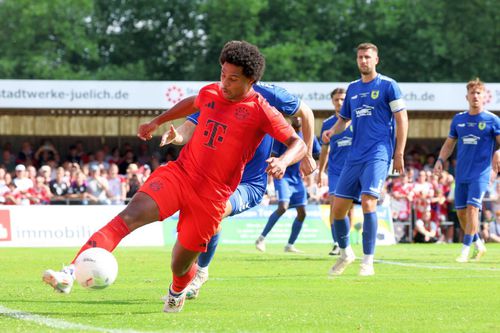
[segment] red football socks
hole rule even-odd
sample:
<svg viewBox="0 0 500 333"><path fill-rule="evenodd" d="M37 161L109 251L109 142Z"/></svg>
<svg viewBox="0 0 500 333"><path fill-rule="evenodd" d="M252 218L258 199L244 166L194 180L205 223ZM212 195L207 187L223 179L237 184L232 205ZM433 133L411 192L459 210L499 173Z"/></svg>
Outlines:
<svg viewBox="0 0 500 333"><path fill-rule="evenodd" d="M113 251L122 239L130 233L129 228L120 216L115 216L109 223L93 234L90 238L80 250L72 261L72 265L80 253L90 248L97 247L105 249L111 252Z"/></svg>
<svg viewBox="0 0 500 333"><path fill-rule="evenodd" d="M197 263L193 263L191 267L187 273L185 275L181 276L177 276L173 273L173 281L171 286L171 290L175 293L181 293L189 284L192 280L196 274L198 267Z"/></svg>

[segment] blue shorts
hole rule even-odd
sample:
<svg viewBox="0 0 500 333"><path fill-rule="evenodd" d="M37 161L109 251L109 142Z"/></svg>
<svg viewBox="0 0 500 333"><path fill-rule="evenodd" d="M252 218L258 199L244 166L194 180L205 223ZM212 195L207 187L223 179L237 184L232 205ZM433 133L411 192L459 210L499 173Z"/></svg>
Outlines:
<svg viewBox="0 0 500 333"><path fill-rule="evenodd" d="M389 163L383 160L371 160L369 161L355 164L353 163L346 162L339 178L335 192L335 196L348 199L359 200L359 198L363 193L374 197L379 198L386 178L388 173Z"/></svg>
<svg viewBox="0 0 500 333"><path fill-rule="evenodd" d="M305 206L307 203L307 192L304 183L301 181L297 183L288 181L285 177L284 179L274 179L274 184L277 196L278 202L288 202L290 207Z"/></svg>
<svg viewBox="0 0 500 333"><path fill-rule="evenodd" d="M455 186L455 206L457 210L464 209L469 205L475 206L480 209L482 208L482 201L488 186L488 182L474 182L472 183L457 183Z"/></svg>
<svg viewBox="0 0 500 333"><path fill-rule="evenodd" d="M329 172L328 177L328 182L329 190L328 194L330 195L334 195L335 194L335 190L339 179L340 174L330 174Z"/></svg>
<svg viewBox="0 0 500 333"><path fill-rule="evenodd" d="M240 183L235 191L229 199L232 207L232 210L229 216L233 216L241 213L251 208L260 204L265 193L265 189L261 184L245 183Z"/></svg>

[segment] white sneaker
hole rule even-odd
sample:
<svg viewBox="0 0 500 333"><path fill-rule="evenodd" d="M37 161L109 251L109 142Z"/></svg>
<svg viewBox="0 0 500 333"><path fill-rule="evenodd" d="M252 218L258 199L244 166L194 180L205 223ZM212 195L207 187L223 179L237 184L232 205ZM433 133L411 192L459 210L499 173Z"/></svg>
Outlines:
<svg viewBox="0 0 500 333"><path fill-rule="evenodd" d="M62 293L69 294L72 288L74 280L74 265L64 267L61 271L54 271L50 269L46 270L43 274L42 279L45 283L49 284L55 291Z"/></svg>
<svg viewBox="0 0 500 333"><path fill-rule="evenodd" d="M265 252L266 250L265 240L258 238L255 243L255 246L257 250L261 252Z"/></svg>
<svg viewBox="0 0 500 333"><path fill-rule="evenodd" d="M332 249L329 253L329 255L336 256L336 255L340 255L340 247L336 244L334 244Z"/></svg>
<svg viewBox="0 0 500 333"><path fill-rule="evenodd" d="M486 247L482 246L484 247L477 249L475 248L472 255L470 259L476 261L480 261L481 257L487 252Z"/></svg>
<svg viewBox="0 0 500 333"><path fill-rule="evenodd" d="M208 276L208 271L202 271L198 269L196 273L195 277L191 282L186 289L186 298L189 299L196 299L199 294L200 289L204 283L208 280L209 274Z"/></svg>
<svg viewBox="0 0 500 333"><path fill-rule="evenodd" d="M284 248L284 252L297 253L302 253L304 252L296 248L293 244L291 245L292 244L287 244Z"/></svg>
<svg viewBox="0 0 500 333"><path fill-rule="evenodd" d="M466 255L462 254L460 255L456 258L456 262L461 263L467 263L468 261L468 259Z"/></svg>
<svg viewBox="0 0 500 333"><path fill-rule="evenodd" d="M184 302L186 297L186 293L184 292L183 292L177 295L172 294L171 288L169 287L168 295L165 296L161 299L165 302L163 311L167 313L176 313L181 311L184 305Z"/></svg>
<svg viewBox="0 0 500 333"><path fill-rule="evenodd" d="M362 263L360 266L359 276L371 276L375 274L373 264L368 264Z"/></svg>
<svg viewBox="0 0 500 333"><path fill-rule="evenodd" d="M338 258L336 262L329 271L327 275L334 276L341 275L349 264L350 264L355 261L355 257L356 256L352 255L351 256L343 257L342 256Z"/></svg>

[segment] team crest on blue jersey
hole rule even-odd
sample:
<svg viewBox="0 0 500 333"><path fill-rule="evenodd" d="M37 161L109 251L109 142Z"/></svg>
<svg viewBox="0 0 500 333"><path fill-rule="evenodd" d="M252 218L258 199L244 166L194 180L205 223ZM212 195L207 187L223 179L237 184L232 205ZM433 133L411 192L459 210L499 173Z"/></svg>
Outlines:
<svg viewBox="0 0 500 333"><path fill-rule="evenodd" d="M249 112L246 108L242 107L237 107L235 111L235 117L240 120L244 120L245 119L249 116Z"/></svg>
<svg viewBox="0 0 500 333"><path fill-rule="evenodd" d="M371 93L371 98L373 99L377 99L379 96L379 92L381 91L377 90L372 90Z"/></svg>
<svg viewBox="0 0 500 333"><path fill-rule="evenodd" d="M478 124L478 128L481 130L484 130L486 128L486 124L485 122L481 122Z"/></svg>

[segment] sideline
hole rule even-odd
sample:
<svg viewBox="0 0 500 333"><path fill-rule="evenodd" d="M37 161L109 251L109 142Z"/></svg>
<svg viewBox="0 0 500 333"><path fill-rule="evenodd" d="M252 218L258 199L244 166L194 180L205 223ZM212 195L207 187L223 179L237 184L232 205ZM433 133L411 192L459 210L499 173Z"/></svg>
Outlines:
<svg viewBox="0 0 500 333"><path fill-rule="evenodd" d="M32 322L36 324L47 326L52 328L61 329L70 329L86 331L108 332L111 333L146 333L141 331L130 330L112 329L97 327L69 322L61 319L56 319L17 310L7 308L1 305L0 306L0 316L5 316L20 320Z"/></svg>
<svg viewBox="0 0 500 333"><path fill-rule="evenodd" d="M405 263L393 261L379 260L374 260L375 263L378 263L392 265L407 267L424 268L431 269L454 270L478 271L500 271L500 268L492 267L467 267L467 263L462 264L459 266L446 266L427 264L409 263Z"/></svg>

